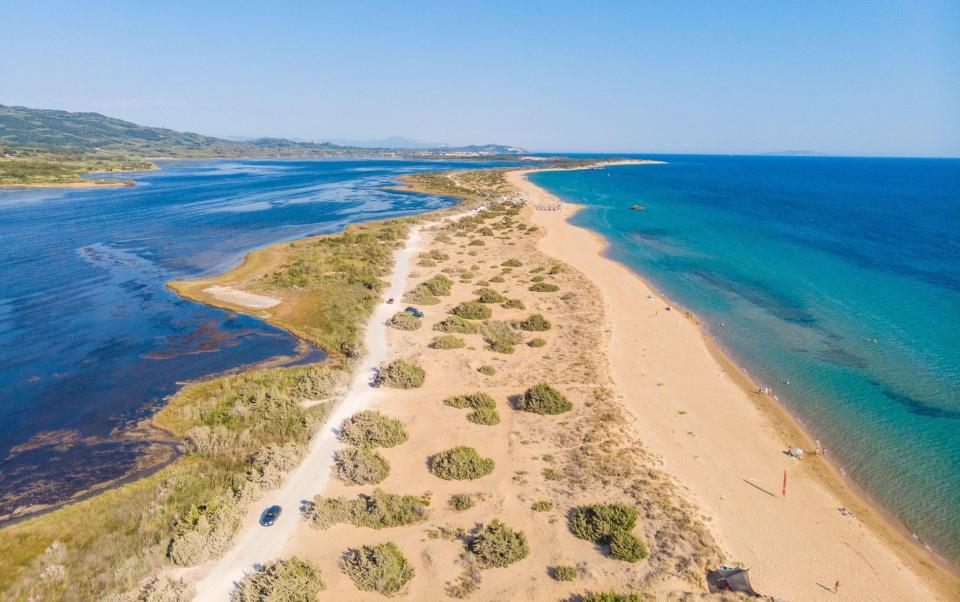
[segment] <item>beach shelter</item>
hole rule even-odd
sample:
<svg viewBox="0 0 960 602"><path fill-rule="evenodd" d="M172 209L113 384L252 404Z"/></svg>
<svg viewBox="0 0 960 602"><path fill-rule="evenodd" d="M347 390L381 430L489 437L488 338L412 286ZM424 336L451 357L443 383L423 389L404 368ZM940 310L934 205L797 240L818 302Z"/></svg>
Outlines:
<svg viewBox="0 0 960 602"><path fill-rule="evenodd" d="M753 589L749 580L748 569L721 566L719 569L707 572L707 578L710 591L715 593L725 591L741 592L753 596L760 597L760 594Z"/></svg>

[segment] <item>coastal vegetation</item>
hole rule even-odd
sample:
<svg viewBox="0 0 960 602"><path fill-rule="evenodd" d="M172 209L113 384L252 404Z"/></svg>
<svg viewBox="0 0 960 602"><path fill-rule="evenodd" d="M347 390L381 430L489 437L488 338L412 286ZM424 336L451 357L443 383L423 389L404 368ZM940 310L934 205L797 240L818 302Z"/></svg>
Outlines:
<svg viewBox="0 0 960 602"><path fill-rule="evenodd" d="M430 347L436 349L440 349L444 350L465 348L466 342L462 338L452 335L441 335L433 338Z"/></svg>
<svg viewBox="0 0 960 602"><path fill-rule="evenodd" d="M477 295L477 301L481 303L488 304L504 303L508 300L502 294L491 288L480 288L473 292Z"/></svg>
<svg viewBox="0 0 960 602"><path fill-rule="evenodd" d="M389 448L404 443L408 437L407 433L400 421L386 416L375 410L365 410L357 413L344 421L339 432L339 439L347 444L356 446Z"/></svg>
<svg viewBox="0 0 960 602"><path fill-rule="evenodd" d="M493 459L480 456L476 449L466 446L459 446L434 454L429 460L429 471L443 480L475 480L491 474L496 466Z"/></svg>
<svg viewBox="0 0 960 602"><path fill-rule="evenodd" d="M532 314L524 320L517 323L517 327L525 331L540 332L549 330L551 327L551 323L541 314Z"/></svg>
<svg viewBox="0 0 960 602"><path fill-rule="evenodd" d="M484 365L478 368L478 372L486 376L494 376L496 373L496 369L492 366L488 365Z"/></svg>
<svg viewBox="0 0 960 602"><path fill-rule="evenodd" d="M426 375L425 371L417 364L401 359L397 359L381 367L378 374L377 380L380 385L400 389L406 389L417 388L423 385Z"/></svg>
<svg viewBox="0 0 960 602"><path fill-rule="evenodd" d="M335 456L334 464L336 477L350 485L359 485L378 484L389 475L390 467L388 461L371 448L352 446L338 451Z"/></svg>
<svg viewBox="0 0 960 602"><path fill-rule="evenodd" d="M264 490L275 486L284 472L298 462L308 438L327 412L328 404L317 404L307 408L299 403L307 394L313 399L328 397L341 379L338 369L326 365L254 371L187 386L154 416L153 422L186 442L184 456L150 476L58 510L5 528L0 539L0 589L8 599L49 599L72 600L103 599L111 594L129 591L147 575L167 563L187 564L213 557L228 547L247 508ZM63 580L42 576L63 573Z"/></svg>
<svg viewBox="0 0 960 602"><path fill-rule="evenodd" d="M469 320L484 320L489 319L492 315L491 309L479 301L468 301L459 304L452 309L450 313L457 317Z"/></svg>
<svg viewBox="0 0 960 602"><path fill-rule="evenodd" d="M545 346L547 342L541 338L533 338L527 342L527 345L534 348L537 348Z"/></svg>
<svg viewBox="0 0 960 602"><path fill-rule="evenodd" d="M423 305L434 305L440 302L439 297L451 295L453 281L442 274L439 274L427 280L418 284L406 295L405 300L408 302Z"/></svg>
<svg viewBox="0 0 960 602"><path fill-rule="evenodd" d="M529 546L525 534L507 526L498 519L494 519L490 523L476 531L470 539L468 545L469 550L473 553L482 568L497 567L506 567L527 557L529 553Z"/></svg>
<svg viewBox="0 0 960 602"><path fill-rule="evenodd" d="M538 282L530 286L528 290L539 293L547 293L556 292L560 290L559 286L551 283L543 282Z"/></svg>
<svg viewBox="0 0 960 602"><path fill-rule="evenodd" d="M517 402L518 409L534 413L554 415L563 413L572 409L572 404L567 397L549 385L544 383L540 383L526 390L519 398Z"/></svg>
<svg viewBox="0 0 960 602"><path fill-rule="evenodd" d="M476 504L474 497L468 494L453 494L448 501L448 506L455 511L463 511L471 508Z"/></svg>
<svg viewBox="0 0 960 602"><path fill-rule="evenodd" d="M489 395L482 392L478 392L470 394L457 396L446 399L444 402L448 406L461 409L468 408L473 410L466 418L471 422L484 425L494 425L499 424L500 420L499 416L496 410L496 401Z"/></svg>
<svg viewBox="0 0 960 602"><path fill-rule="evenodd" d="M406 311L401 311L394 314L389 321L389 325L397 330L408 331L413 331L419 329L422 325L421 319Z"/></svg>
<svg viewBox="0 0 960 602"><path fill-rule="evenodd" d="M377 529L415 524L424 521L427 517L430 501L427 495L422 496L402 495L386 493L376 488L371 495L360 494L356 499L315 497L313 501L305 503L303 514L314 528L325 529L335 524L344 523L356 526Z"/></svg>
<svg viewBox="0 0 960 602"><path fill-rule="evenodd" d="M415 575L414 569L406 559L399 548L392 541L387 543L370 546L365 545L357 549L350 549L344 555L341 561L341 568L353 581L358 588L365 591L376 591L385 595L394 594L402 590L405 586Z"/></svg>
<svg viewBox="0 0 960 602"><path fill-rule="evenodd" d="M552 578L558 581L569 582L575 581L578 575L578 571L576 567L568 565L558 565L550 568L550 574Z"/></svg>
<svg viewBox="0 0 960 602"><path fill-rule="evenodd" d="M295 557L290 559L271 561L244 577L233 594L232 601L239 602L313 602L318 594L325 589L319 570L310 562Z"/></svg>
<svg viewBox="0 0 960 602"><path fill-rule="evenodd" d="M333 362L358 357L362 350L362 328L386 286L385 278L393 267L393 254L405 241L412 221L408 219L353 224L340 234L305 239L271 246L250 253L238 268L218 277L172 282L168 285L181 295L215 306L252 313L323 348ZM224 286L275 297L283 302L266 312L259 312L221 300L208 291L212 286Z"/></svg>
<svg viewBox="0 0 960 602"><path fill-rule="evenodd" d="M459 334L478 334L480 331L480 325L458 316L449 316L434 325L433 330L441 332Z"/></svg>
<svg viewBox="0 0 960 602"><path fill-rule="evenodd" d="M575 508L569 518L569 526L572 533L579 538L591 541L597 544L609 546L612 557L629 562L637 562L648 556L647 546L632 533L638 517L637 509L621 504L594 504Z"/></svg>
<svg viewBox="0 0 960 602"><path fill-rule="evenodd" d="M549 501L545 500L538 500L531 505L531 509L536 512L544 512L553 509L553 503Z"/></svg>

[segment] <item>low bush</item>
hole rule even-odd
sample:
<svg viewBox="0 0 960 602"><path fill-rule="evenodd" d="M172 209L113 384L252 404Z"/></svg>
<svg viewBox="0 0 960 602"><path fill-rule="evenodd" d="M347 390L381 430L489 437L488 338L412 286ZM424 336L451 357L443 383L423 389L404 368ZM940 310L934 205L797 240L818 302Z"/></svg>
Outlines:
<svg viewBox="0 0 960 602"><path fill-rule="evenodd" d="M563 413L572 409L572 403L562 394L548 384L541 383L530 388L522 395L518 401L518 408L521 410L541 414L545 414L554 415Z"/></svg>
<svg viewBox="0 0 960 602"><path fill-rule="evenodd" d="M516 259L510 259L503 262L500 266L513 268L520 267L524 264Z"/></svg>
<svg viewBox="0 0 960 602"><path fill-rule="evenodd" d="M468 494L456 494L449 497L448 504L450 508L456 511L463 511L471 508L476 504L474 497Z"/></svg>
<svg viewBox="0 0 960 602"><path fill-rule="evenodd" d="M517 299L509 299L500 306L506 309L514 309L525 310L525 305L521 300Z"/></svg>
<svg viewBox="0 0 960 602"><path fill-rule="evenodd" d="M425 371L419 366L401 359L399 359L381 367L378 376L378 384L392 388L405 389L421 387L425 379Z"/></svg>
<svg viewBox="0 0 960 602"><path fill-rule="evenodd" d="M453 335L441 335L433 338L430 347L436 349L455 349L464 348L466 345L465 341L461 338Z"/></svg>
<svg viewBox="0 0 960 602"><path fill-rule="evenodd" d="M486 243L482 240L478 239L473 239L475 240L471 240L468 244L468 246L485 246Z"/></svg>
<svg viewBox="0 0 960 602"><path fill-rule="evenodd" d="M544 281L544 277L542 276L535 276L531 278L531 282L536 283Z"/></svg>
<svg viewBox="0 0 960 602"><path fill-rule="evenodd" d="M534 348L537 348L545 346L547 342L541 338L534 338L527 342L527 345Z"/></svg>
<svg viewBox="0 0 960 602"><path fill-rule="evenodd" d="M544 293L556 292L560 290L559 286L551 283L543 282L538 282L530 286L528 290L533 292Z"/></svg>
<svg viewBox="0 0 960 602"><path fill-rule="evenodd" d="M235 602L314 602L317 596L325 587L319 570L312 563L294 557L289 559L271 561L245 577L238 585L231 599Z"/></svg>
<svg viewBox="0 0 960 602"><path fill-rule="evenodd" d="M625 530L617 530L611 535L609 544L611 556L619 560L633 563L638 562L648 556L648 551L646 545L629 531Z"/></svg>
<svg viewBox="0 0 960 602"><path fill-rule="evenodd" d="M558 265L553 265L547 273L550 275L555 275L560 273L563 271L562 267Z"/></svg>
<svg viewBox="0 0 960 602"><path fill-rule="evenodd" d="M450 259L449 255L443 252L436 249L421 254L419 257L429 259L435 261L445 261Z"/></svg>
<svg viewBox="0 0 960 602"><path fill-rule="evenodd" d="M506 302L507 298L497 291L491 288L481 288L474 291L478 296L477 301L481 303L489 304Z"/></svg>
<svg viewBox="0 0 960 602"><path fill-rule="evenodd" d="M493 567L505 567L527 557L529 553L529 547L525 534L520 531L516 531L495 519L478 531L470 540L468 545L470 550L476 557L479 564L484 568Z"/></svg>
<svg viewBox="0 0 960 602"><path fill-rule="evenodd" d="M467 301L456 306L450 311L453 315L464 319L477 320L484 320L489 319L492 315L491 309L482 303L475 301Z"/></svg>
<svg viewBox="0 0 960 602"><path fill-rule="evenodd" d="M539 266L530 270L529 273L534 274L536 274L544 271L545 267Z"/></svg>
<svg viewBox="0 0 960 602"><path fill-rule="evenodd" d="M534 332L540 332L550 330L552 324L541 314L531 314L524 320L518 322L517 325L522 330Z"/></svg>
<svg viewBox="0 0 960 602"><path fill-rule="evenodd" d="M578 575L578 571L576 567L568 565L558 565L550 568L550 574L552 578L558 581L570 582L576 579Z"/></svg>
<svg viewBox="0 0 960 602"><path fill-rule="evenodd" d="M514 352L514 345L519 344L522 340L522 336L514 330L510 323L505 321L491 321L484 322L482 330L483 335L490 349L496 352L509 354Z"/></svg>
<svg viewBox="0 0 960 602"><path fill-rule="evenodd" d="M494 283L501 283L505 282L505 280L502 276L498 275L495 276L491 278L490 278L489 282Z"/></svg>
<svg viewBox="0 0 960 602"><path fill-rule="evenodd" d="M415 524L424 521L427 517L428 499L424 496L399 495L386 493L379 489L375 489L372 495L359 495L357 499L315 497L314 501L305 503L303 511L305 517L314 528L325 529L335 524L342 523L363 527L378 529Z"/></svg>
<svg viewBox="0 0 960 602"><path fill-rule="evenodd" d="M438 274L423 282L418 285L424 287L432 294L436 296L450 296L454 282L442 274Z"/></svg>
<svg viewBox="0 0 960 602"><path fill-rule="evenodd" d="M351 445L371 447L393 447L406 441L408 437L402 423L398 420L387 417L377 411L371 410L366 410L357 413L344 421L341 427L339 435L340 440Z"/></svg>
<svg viewBox="0 0 960 602"><path fill-rule="evenodd" d="M483 425L491 426L499 424L500 420L499 414L495 408L477 408L466 417L471 422Z"/></svg>
<svg viewBox="0 0 960 602"><path fill-rule="evenodd" d="M457 316L450 316L435 324L433 330L446 333L465 334L478 334L480 331L480 325L476 323Z"/></svg>
<svg viewBox="0 0 960 602"><path fill-rule="evenodd" d="M560 472L555 469L551 467L547 467L542 470L542 474L545 479L549 481L557 481L562 480L563 476Z"/></svg>
<svg viewBox="0 0 960 602"><path fill-rule="evenodd" d="M394 314L389 321L390 326L396 329L406 331L413 331L419 329L422 325L421 319L406 311L401 311Z"/></svg>
<svg viewBox="0 0 960 602"><path fill-rule="evenodd" d="M531 510L538 512L543 512L551 510L553 507L553 503L549 501L543 500L539 500L531 505Z"/></svg>
<svg viewBox="0 0 960 602"><path fill-rule="evenodd" d="M151 577L141 589L136 598L136 602L187 602L192 598L189 595L187 584L181 579L176 579L165 575ZM41 578L45 577L49 569L45 569L41 574ZM51 566L63 566L61 565L48 565Z"/></svg>
<svg viewBox="0 0 960 602"><path fill-rule="evenodd" d="M445 480L474 480L491 474L495 467L494 459L481 457L473 447L459 446L434 454L429 461L429 470L436 476Z"/></svg>
<svg viewBox="0 0 960 602"><path fill-rule="evenodd" d="M496 370L493 366L485 365L478 368L478 372L487 376L492 376L496 374Z"/></svg>
<svg viewBox="0 0 960 602"><path fill-rule="evenodd" d="M335 458L335 472L337 477L348 484L354 485L377 484L388 476L390 467L386 459L371 449L363 447L347 447L337 452Z"/></svg>
<svg viewBox="0 0 960 602"><path fill-rule="evenodd" d="M576 537L600 544L609 545L615 532L621 531L630 532L635 526L638 514L635 508L621 504L593 504L575 508L570 516L569 523L570 530Z"/></svg>
<svg viewBox="0 0 960 602"><path fill-rule="evenodd" d="M365 591L376 591L385 595L390 595L401 591L404 587L415 575L414 569L405 558L399 548L391 542L348 550L344 555L341 561L341 568L353 581L358 588Z"/></svg>

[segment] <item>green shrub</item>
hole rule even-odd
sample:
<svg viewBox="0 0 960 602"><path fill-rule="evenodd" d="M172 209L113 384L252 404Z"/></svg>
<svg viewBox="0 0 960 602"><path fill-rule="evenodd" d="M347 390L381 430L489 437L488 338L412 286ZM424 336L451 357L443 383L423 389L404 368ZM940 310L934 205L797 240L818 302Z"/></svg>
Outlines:
<svg viewBox="0 0 960 602"><path fill-rule="evenodd" d="M450 296L454 282L442 274L438 274L423 282L417 286L423 286L432 294L436 296Z"/></svg>
<svg viewBox="0 0 960 602"><path fill-rule="evenodd" d="M477 302L488 304L505 302L507 298L492 288L481 288L474 291L478 296Z"/></svg>
<svg viewBox="0 0 960 602"><path fill-rule="evenodd" d="M551 510L553 507L553 503L549 501L543 500L539 500L531 505L531 510L538 512L543 512Z"/></svg>
<svg viewBox="0 0 960 602"><path fill-rule="evenodd" d="M494 234L493 230L489 227L483 226L485 227L482 227L477 230L477 234L484 236L493 236Z"/></svg>
<svg viewBox="0 0 960 602"><path fill-rule="evenodd" d="M335 466L336 476L348 484L356 485L377 484L388 476L390 467L386 459L371 449L363 447L347 447L337 452L335 458Z"/></svg>
<svg viewBox="0 0 960 602"><path fill-rule="evenodd" d="M531 347L537 348L545 346L547 342L541 338L534 338L527 342L527 345Z"/></svg>
<svg viewBox="0 0 960 602"><path fill-rule="evenodd" d="M521 300L517 299L509 299L500 306L506 309L514 309L525 310L525 305Z"/></svg>
<svg viewBox="0 0 960 602"><path fill-rule="evenodd" d="M340 440L351 445L373 447L393 447L406 441L408 437L402 423L398 420L387 417L377 411L371 410L365 410L357 413L344 421L341 427L339 435Z"/></svg>
<svg viewBox="0 0 960 602"><path fill-rule="evenodd" d="M576 567L568 565L558 565L551 568L550 573L552 578L558 581L570 582L575 580L578 575L578 571Z"/></svg>
<svg viewBox="0 0 960 602"><path fill-rule="evenodd" d="M465 341L461 338L453 335L441 335L433 338L430 347L436 349L455 349L464 348L466 345Z"/></svg>
<svg viewBox="0 0 960 602"><path fill-rule="evenodd" d="M558 481L563 478L562 474L555 469L551 467L547 467L542 470L542 474L545 479L549 481Z"/></svg>
<svg viewBox="0 0 960 602"><path fill-rule="evenodd" d="M542 276L535 276L531 278L531 282L538 283L544 281L544 277Z"/></svg>
<svg viewBox="0 0 960 602"><path fill-rule="evenodd" d="M435 261L445 261L450 259L449 255L443 252L436 249L421 254L419 257L429 259Z"/></svg>
<svg viewBox="0 0 960 602"><path fill-rule="evenodd" d="M496 370L493 366L485 365L478 368L478 372L487 376L492 376L496 374Z"/></svg>
<svg viewBox="0 0 960 602"><path fill-rule="evenodd" d="M545 414L554 415L563 413L572 409L572 403L561 393L549 385L541 383L530 388L521 396L518 402L518 408L525 411L541 414Z"/></svg>
<svg viewBox="0 0 960 602"><path fill-rule="evenodd" d="M534 274L536 274L544 271L545 267L539 266L530 270L529 273Z"/></svg>
<svg viewBox="0 0 960 602"><path fill-rule="evenodd" d="M452 315L462 318L473 320L484 320L489 319L492 315L491 309L485 305L477 301L468 301L458 305L451 310Z"/></svg>
<svg viewBox="0 0 960 602"><path fill-rule="evenodd" d="M468 244L468 246L485 246L485 242L483 240L477 239L473 239L475 240L471 240Z"/></svg>
<svg viewBox="0 0 960 602"><path fill-rule="evenodd" d="M636 508L620 504L594 504L575 508L570 516L569 525L571 532L579 538L599 544L609 545L615 532L630 532L635 526L638 515Z"/></svg>
<svg viewBox="0 0 960 602"><path fill-rule="evenodd" d="M386 493L379 489L375 489L371 496L360 494L357 499L315 497L313 501L305 504L303 511L305 517L314 528L325 529L335 524L342 523L363 527L378 529L415 524L424 521L427 517L428 499L424 496L399 495Z"/></svg>
<svg viewBox="0 0 960 602"><path fill-rule="evenodd" d="M493 408L497 405L495 401L489 394L482 392L468 394L452 397L444 400L444 404L459 409L472 408L474 409L484 407Z"/></svg>
<svg viewBox="0 0 960 602"><path fill-rule="evenodd" d="M501 266L506 267L513 268L520 267L524 264L516 259L509 259L501 264Z"/></svg>
<svg viewBox="0 0 960 602"><path fill-rule="evenodd" d="M390 326L396 329L406 331L413 331L418 329L421 327L422 323L421 319L406 311L400 311L393 315L389 322Z"/></svg>
<svg viewBox="0 0 960 602"><path fill-rule="evenodd" d="M560 290L558 286L554 284L545 282L537 282L527 289L533 292L543 293L556 292Z"/></svg>
<svg viewBox="0 0 960 602"><path fill-rule="evenodd" d="M482 330L485 340L488 343L489 349L499 353L514 353L514 345L519 344L522 340L522 336L514 330L509 322L492 320L484 323Z"/></svg>
<svg viewBox="0 0 960 602"><path fill-rule="evenodd" d="M436 262L428 258L421 258L416 265L422 267L434 267L438 264Z"/></svg>
<svg viewBox="0 0 960 602"><path fill-rule="evenodd" d="M647 547L642 541L627 530L617 530L611 535L609 544L610 548L611 556L620 560L633 563L638 562L647 557L648 553Z"/></svg>
<svg viewBox="0 0 960 602"><path fill-rule="evenodd" d="M456 494L449 497L448 504L450 508L456 511L463 511L472 508L476 503L474 497L468 494Z"/></svg>
<svg viewBox="0 0 960 602"><path fill-rule="evenodd" d="M477 408L466 417L471 422L478 424L491 426L499 424L500 420L499 414L495 408Z"/></svg>
<svg viewBox="0 0 960 602"><path fill-rule="evenodd" d="M434 325L433 329L440 332L462 334L478 334L480 331L480 325L476 323L457 316L450 316L439 322Z"/></svg>
<svg viewBox="0 0 960 602"><path fill-rule="evenodd" d="M294 557L289 559L271 561L243 578L237 587L231 599L237 602L314 602L317 596L325 587L319 570L312 563Z"/></svg>
<svg viewBox="0 0 960 602"><path fill-rule="evenodd" d="M399 592L413 578L415 573L414 569L405 558L399 548L391 542L348 550L341 561L341 566L344 571L354 582L359 589L366 591L376 591L382 594L389 595Z"/></svg>
<svg viewBox="0 0 960 602"><path fill-rule="evenodd" d="M473 447L459 446L438 453L432 456L429 461L429 469L436 476L445 480L473 480L489 475L495 469L495 463L493 459L480 456Z"/></svg>
<svg viewBox="0 0 960 602"><path fill-rule="evenodd" d="M531 314L524 320L517 323L518 327L523 330L528 331L534 331L538 332L550 330L552 324L541 314Z"/></svg>
<svg viewBox="0 0 960 602"><path fill-rule="evenodd" d="M553 265L547 273L550 275L555 275L560 273L563 271L562 267L558 265Z"/></svg>
<svg viewBox="0 0 960 602"><path fill-rule="evenodd" d="M505 280L502 276L498 275L495 276L491 278L490 277L490 282L493 283L501 283L505 282Z"/></svg>
<svg viewBox="0 0 960 602"><path fill-rule="evenodd" d="M404 360L398 359L380 368L377 380L378 384L384 386L401 389L407 389L421 387L425 379L425 372L420 366Z"/></svg>
<svg viewBox="0 0 960 602"><path fill-rule="evenodd" d="M505 567L527 557L529 553L529 547L525 534L520 531L516 531L508 527L499 520L495 519L474 534L469 543L469 549L476 557L479 564L483 567Z"/></svg>

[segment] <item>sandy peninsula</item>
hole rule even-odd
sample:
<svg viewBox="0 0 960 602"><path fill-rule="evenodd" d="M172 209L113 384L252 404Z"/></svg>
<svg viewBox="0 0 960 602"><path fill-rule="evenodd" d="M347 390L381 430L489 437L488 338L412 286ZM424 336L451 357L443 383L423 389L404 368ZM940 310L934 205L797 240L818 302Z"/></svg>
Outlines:
<svg viewBox="0 0 960 602"><path fill-rule="evenodd" d="M952 600L960 596L957 579L906 537L876 510L856 495L823 457L809 457L799 462L782 453L789 447L814 448L814 443L775 402L765 395L704 336L694 317L665 309L670 304L628 268L604 256L606 244L598 235L568 223L578 206L564 203L559 211L534 211L530 219L546 232L539 242L540 250L571 265L597 286L604 309L605 344L613 385L629 411L639 418L634 424L643 443L663 461L664 469L684 484L694 502L711 517L711 529L729 559L749 567L753 583L759 591L790 600L834 599L831 589L838 580L841 600ZM505 176L533 205L555 203L557 199L526 179L527 171L511 171ZM784 471L788 480L787 496L781 496ZM841 515L841 506L852 511L852 516Z"/></svg>

